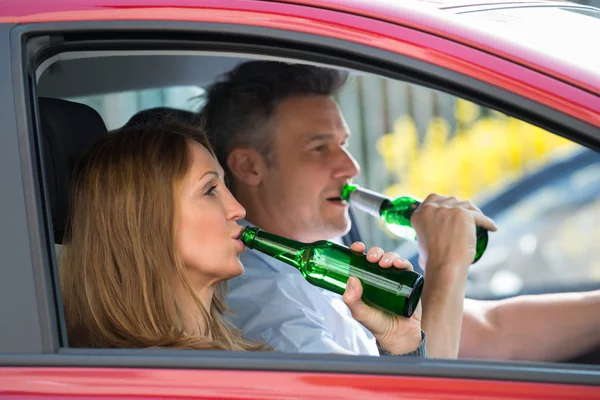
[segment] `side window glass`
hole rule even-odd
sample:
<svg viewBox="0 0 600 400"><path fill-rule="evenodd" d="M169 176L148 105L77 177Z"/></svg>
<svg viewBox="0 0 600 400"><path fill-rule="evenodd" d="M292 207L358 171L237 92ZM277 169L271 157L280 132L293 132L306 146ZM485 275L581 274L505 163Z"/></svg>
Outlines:
<svg viewBox="0 0 600 400"><path fill-rule="evenodd" d="M500 226L500 231L490 235L489 245L483 258L470 268L467 296L478 298L499 298L524 293L539 293L600 287L600 248L596 245L600 240L600 154L530 124L453 96L418 86L372 76L362 76L354 78L337 100L353 133L350 150L361 165L362 172L356 183L394 197L409 194L423 199L431 192L454 196L474 202ZM417 269L416 243L394 237L379 221L356 210L356 219L364 240L369 244L395 250L412 261Z"/></svg>

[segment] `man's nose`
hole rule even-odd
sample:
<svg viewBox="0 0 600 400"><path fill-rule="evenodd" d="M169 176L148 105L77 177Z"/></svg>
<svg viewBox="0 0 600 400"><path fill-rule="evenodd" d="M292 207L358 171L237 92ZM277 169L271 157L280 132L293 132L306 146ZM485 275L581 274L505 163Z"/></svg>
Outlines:
<svg viewBox="0 0 600 400"><path fill-rule="evenodd" d="M341 151L337 165L337 167L334 173L334 178L339 179L348 179L353 178L359 175L360 171L360 166L346 148L340 150Z"/></svg>

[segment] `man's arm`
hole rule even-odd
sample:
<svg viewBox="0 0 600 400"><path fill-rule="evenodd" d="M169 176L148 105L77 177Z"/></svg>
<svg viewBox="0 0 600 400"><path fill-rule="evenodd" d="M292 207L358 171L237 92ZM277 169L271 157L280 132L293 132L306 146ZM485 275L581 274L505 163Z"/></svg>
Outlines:
<svg viewBox="0 0 600 400"><path fill-rule="evenodd" d="M503 359L514 360L547 361L562 361L579 355L600 346L600 291L581 293L571 293L523 296L497 301L487 301L465 300L459 356L466 358Z"/></svg>
<svg viewBox="0 0 600 400"><path fill-rule="evenodd" d="M421 299L423 306L423 317L422 322L423 330L428 333L429 338L427 348L429 356L433 358L457 358L459 351L459 342L461 335L461 330L466 281L466 267L448 265L434 266L430 265L426 267L425 283Z"/></svg>
<svg viewBox="0 0 600 400"><path fill-rule="evenodd" d="M479 209L470 203L453 198L433 194L428 196L412 215L411 222L417 233L419 249L419 262L425 271L425 281L421 299L423 306L422 329L428 334L427 351L430 358L454 358L458 356L461 332L463 305L465 294L467 271L475 256L476 238L475 234L476 226L481 226L491 231L495 231L496 227L493 221L481 213Z"/></svg>

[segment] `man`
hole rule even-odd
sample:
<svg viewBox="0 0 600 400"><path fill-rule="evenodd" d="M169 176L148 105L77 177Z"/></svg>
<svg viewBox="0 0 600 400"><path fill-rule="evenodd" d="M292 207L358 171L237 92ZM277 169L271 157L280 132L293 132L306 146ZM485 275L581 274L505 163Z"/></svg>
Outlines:
<svg viewBox="0 0 600 400"><path fill-rule="evenodd" d="M340 187L359 174L359 167L345 148L350 132L332 96L344 85L347 75L337 71L308 66L269 62L249 62L238 67L208 90L207 105L202 112L220 162L227 171L233 193L247 210L247 222L273 233L306 242L339 237L349 230L348 205L339 198ZM505 359L558 360L576 355L600 343L599 293L523 297L494 302L480 302L464 299L467 270L474 256L476 224L495 231L495 224L470 203L431 194L413 216L412 222L417 232L421 262L426 272L425 285L422 296L423 314L422 325L428 336L427 349L430 357L468 357ZM292 268L248 250L242 260L246 268L244 275L231 281L228 304L237 314L235 322L251 338L261 338L283 351L316 352L350 352L358 354L378 354L373 336L352 318L340 296L316 288L309 284ZM369 251L386 258L381 249L374 248Z"/></svg>

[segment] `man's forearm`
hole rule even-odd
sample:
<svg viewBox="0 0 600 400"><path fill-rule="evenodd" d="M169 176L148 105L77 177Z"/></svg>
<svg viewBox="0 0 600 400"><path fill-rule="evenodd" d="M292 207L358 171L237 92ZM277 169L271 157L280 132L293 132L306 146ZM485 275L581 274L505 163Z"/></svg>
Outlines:
<svg viewBox="0 0 600 400"><path fill-rule="evenodd" d="M460 357L544 361L560 361L577 356L600 345L600 291L583 293L573 293L524 296L493 302L479 302L469 301L465 302L463 330L460 352Z"/></svg>
<svg viewBox="0 0 600 400"><path fill-rule="evenodd" d="M440 267L427 266L424 287L422 295L423 313L422 326L428 337L427 342L427 353L430 358L456 358L458 355L462 321L462 316L466 282L466 269L449 265Z"/></svg>

